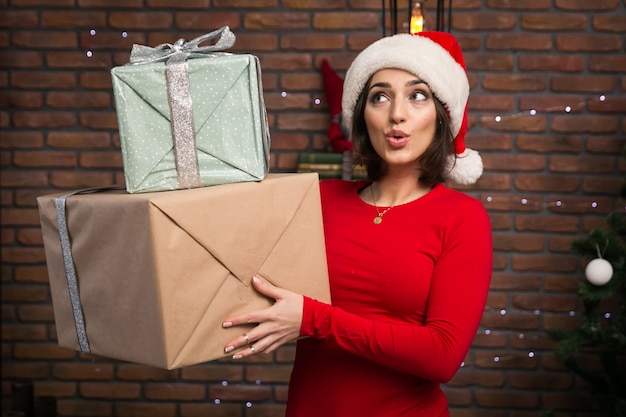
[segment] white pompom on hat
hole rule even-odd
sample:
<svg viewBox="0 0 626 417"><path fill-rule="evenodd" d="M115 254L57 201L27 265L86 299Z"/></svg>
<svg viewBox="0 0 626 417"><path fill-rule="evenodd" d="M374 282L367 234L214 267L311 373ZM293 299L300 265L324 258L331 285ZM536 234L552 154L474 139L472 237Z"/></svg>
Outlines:
<svg viewBox="0 0 626 417"><path fill-rule="evenodd" d="M368 46L356 57L347 71L343 86L342 109L344 126L351 130L355 105L367 82L373 74L380 70L390 68L402 69L413 74L426 82L433 93L446 108L450 118L451 129L453 133L456 156L450 156L448 178L459 184L473 184L482 175L483 169L482 159L476 151L465 147L465 136L467 129L467 105L469 93L469 83L462 51L456 39L447 32L425 31L414 35L408 34L399 34L382 38Z"/></svg>

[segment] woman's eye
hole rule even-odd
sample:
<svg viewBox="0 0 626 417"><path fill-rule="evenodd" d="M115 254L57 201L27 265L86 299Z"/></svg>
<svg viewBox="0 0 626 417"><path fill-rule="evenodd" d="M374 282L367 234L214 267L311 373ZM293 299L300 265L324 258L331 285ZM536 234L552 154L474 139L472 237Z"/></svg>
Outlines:
<svg viewBox="0 0 626 417"><path fill-rule="evenodd" d="M412 95L412 99L418 101L426 100L428 97L425 92L419 91L414 91Z"/></svg>
<svg viewBox="0 0 626 417"><path fill-rule="evenodd" d="M373 103L377 103L382 102L387 100L387 98L383 93L379 92L377 93L372 94L370 101Z"/></svg>

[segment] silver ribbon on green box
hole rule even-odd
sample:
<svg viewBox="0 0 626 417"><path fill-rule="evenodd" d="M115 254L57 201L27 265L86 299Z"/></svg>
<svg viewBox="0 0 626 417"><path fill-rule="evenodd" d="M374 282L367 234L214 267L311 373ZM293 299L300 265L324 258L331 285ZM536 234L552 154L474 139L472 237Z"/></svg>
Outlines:
<svg viewBox="0 0 626 417"><path fill-rule="evenodd" d="M193 114L193 107L188 72L187 61L188 57L203 56L227 49L233 46L235 41L235 36L227 26L194 39L188 42L181 38L173 44L161 44L154 48L141 45L134 45L131 51L130 64L141 64L164 61L166 65L165 72L166 76L168 101L171 115L171 129L174 145L178 182L179 188L194 188L202 186L197 158ZM204 42L211 41L220 38L214 45L200 46Z"/></svg>

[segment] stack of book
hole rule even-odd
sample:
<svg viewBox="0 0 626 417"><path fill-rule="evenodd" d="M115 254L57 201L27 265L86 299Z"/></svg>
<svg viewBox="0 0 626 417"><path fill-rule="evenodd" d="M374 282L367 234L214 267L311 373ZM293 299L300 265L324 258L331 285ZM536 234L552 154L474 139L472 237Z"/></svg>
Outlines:
<svg viewBox="0 0 626 417"><path fill-rule="evenodd" d="M362 165L353 165L350 152L342 153L319 152L300 152L298 159L298 163L297 172L301 173L306 172L318 172L320 179L324 179L335 178L348 180L355 179L365 179L367 176L365 169Z"/></svg>

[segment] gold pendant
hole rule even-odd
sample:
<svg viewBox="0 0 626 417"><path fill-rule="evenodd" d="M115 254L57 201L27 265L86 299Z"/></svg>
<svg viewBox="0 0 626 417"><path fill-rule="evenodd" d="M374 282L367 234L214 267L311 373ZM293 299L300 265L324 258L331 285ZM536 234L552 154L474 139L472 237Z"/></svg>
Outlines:
<svg viewBox="0 0 626 417"><path fill-rule="evenodd" d="M373 223L378 225L379 224L382 222L382 216L378 216L374 218Z"/></svg>

